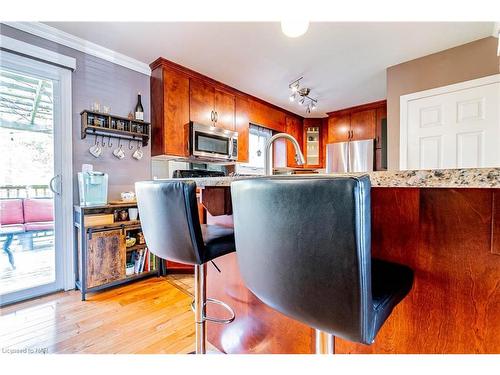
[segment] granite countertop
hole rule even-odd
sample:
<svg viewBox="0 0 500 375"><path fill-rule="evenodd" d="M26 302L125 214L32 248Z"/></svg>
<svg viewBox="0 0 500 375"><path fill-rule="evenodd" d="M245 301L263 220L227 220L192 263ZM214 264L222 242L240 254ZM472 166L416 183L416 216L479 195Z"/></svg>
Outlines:
<svg viewBox="0 0 500 375"><path fill-rule="evenodd" d="M329 176L333 177L340 176L358 176L368 174L370 178L373 187L410 187L433 188L500 188L500 168L481 168L479 169L451 169L427 170L388 171L342 174L338 173L328 174L303 174L287 176L288 177L316 176L319 177ZM261 178L264 176L228 176L221 177L193 178L199 187L219 187L230 186L231 182L244 179Z"/></svg>

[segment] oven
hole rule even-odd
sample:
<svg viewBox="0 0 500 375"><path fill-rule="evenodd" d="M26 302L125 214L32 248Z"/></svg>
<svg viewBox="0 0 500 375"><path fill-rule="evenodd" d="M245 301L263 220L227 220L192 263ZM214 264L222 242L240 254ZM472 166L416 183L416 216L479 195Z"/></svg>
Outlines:
<svg viewBox="0 0 500 375"><path fill-rule="evenodd" d="M208 126L192 122L190 125L190 150L191 156L206 159L232 161L236 161L238 156L238 133L233 131L223 129L211 126Z"/></svg>

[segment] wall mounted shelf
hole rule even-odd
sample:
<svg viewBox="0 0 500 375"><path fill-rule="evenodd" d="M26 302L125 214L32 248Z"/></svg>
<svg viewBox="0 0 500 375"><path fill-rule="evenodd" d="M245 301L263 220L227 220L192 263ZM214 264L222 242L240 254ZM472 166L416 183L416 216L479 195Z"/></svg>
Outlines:
<svg viewBox="0 0 500 375"><path fill-rule="evenodd" d="M108 137L120 139L142 141L142 146L146 146L148 144L150 136L150 123L138 120L129 119L125 117L85 110L80 113L81 117L81 139L85 139L87 135L92 135Z"/></svg>

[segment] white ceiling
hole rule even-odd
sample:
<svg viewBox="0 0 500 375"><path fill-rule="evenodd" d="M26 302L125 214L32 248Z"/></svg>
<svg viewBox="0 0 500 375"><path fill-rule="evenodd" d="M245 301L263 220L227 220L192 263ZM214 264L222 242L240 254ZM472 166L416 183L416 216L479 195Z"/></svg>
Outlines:
<svg viewBox="0 0 500 375"><path fill-rule="evenodd" d="M490 22L429 22L391 23L387 22L369 23L352 22L348 23L312 23L307 33L299 38L289 38L282 34L279 22L250 22L218 23L198 22L188 23L72 22L49 22L48 25L121 53L148 64L161 56L305 117L305 110L297 104L289 102L288 83L303 75L302 83L311 89L310 96L318 99L318 109L306 117L322 116L327 112L386 98L386 68L394 65L491 35L494 25Z"/></svg>

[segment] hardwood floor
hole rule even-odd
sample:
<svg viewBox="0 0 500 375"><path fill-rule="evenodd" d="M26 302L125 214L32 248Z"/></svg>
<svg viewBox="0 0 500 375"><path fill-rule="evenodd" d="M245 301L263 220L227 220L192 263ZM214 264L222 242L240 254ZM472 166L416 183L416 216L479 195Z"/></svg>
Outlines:
<svg viewBox="0 0 500 375"><path fill-rule="evenodd" d="M105 354L120 353L187 353L194 350L194 317L190 307L191 301L192 275L173 275L166 277L148 279L98 293L88 294L88 301L82 302L78 291L62 292L0 309L0 347L12 349L37 349L51 353L101 353ZM210 344L208 350L217 351Z"/></svg>

